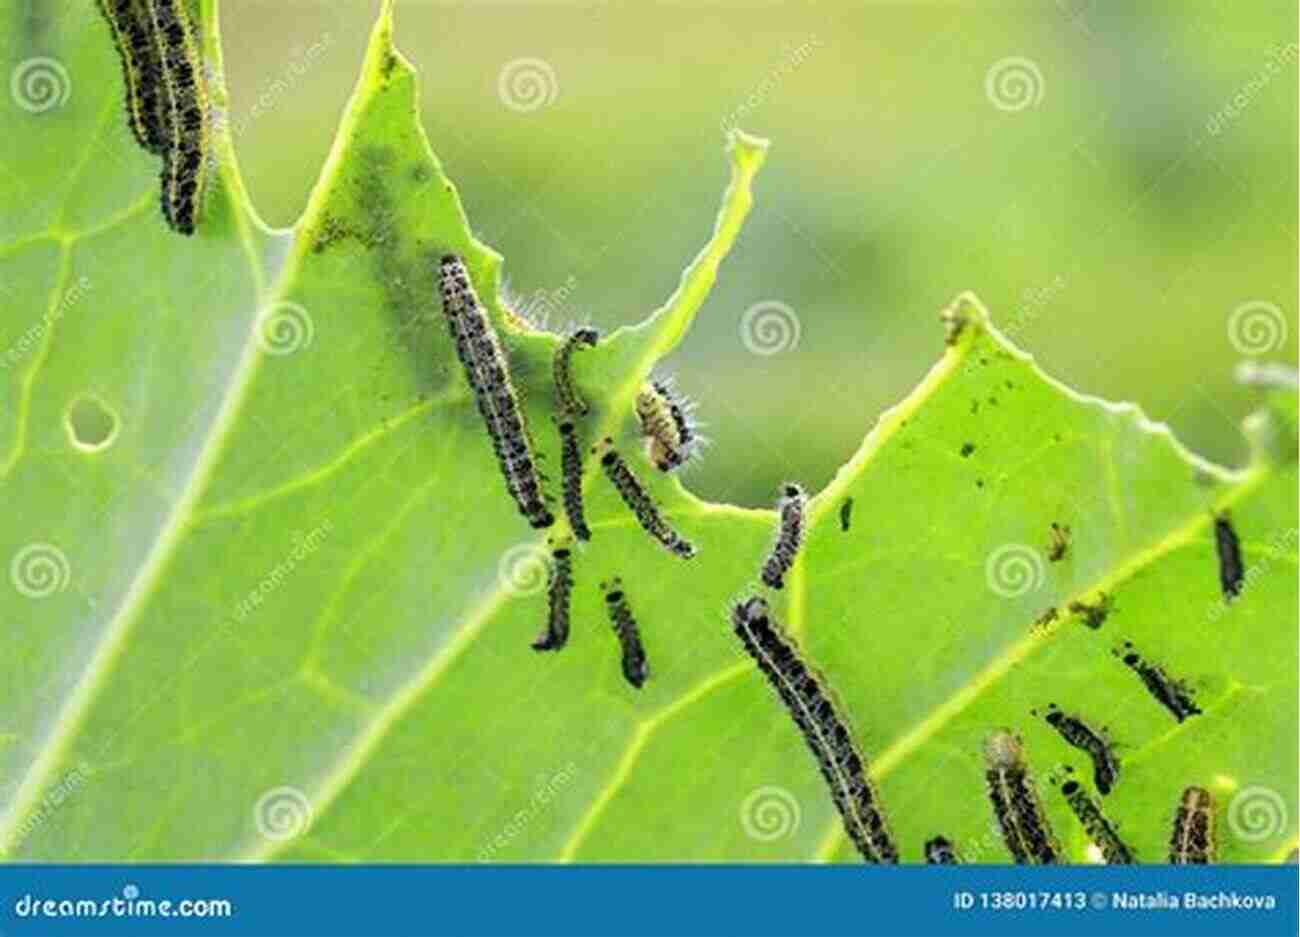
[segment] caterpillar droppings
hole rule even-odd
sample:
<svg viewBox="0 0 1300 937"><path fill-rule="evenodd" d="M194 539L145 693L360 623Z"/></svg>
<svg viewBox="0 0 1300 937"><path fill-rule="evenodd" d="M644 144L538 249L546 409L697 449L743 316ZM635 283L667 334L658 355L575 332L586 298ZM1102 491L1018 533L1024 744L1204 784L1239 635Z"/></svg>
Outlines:
<svg viewBox="0 0 1300 937"><path fill-rule="evenodd" d="M867 770L867 763L826 687L803 661L795 644L785 635L770 614L766 601L757 596L735 605L732 618L734 632L781 699L816 760L849 837L867 862L896 864L898 852Z"/></svg>

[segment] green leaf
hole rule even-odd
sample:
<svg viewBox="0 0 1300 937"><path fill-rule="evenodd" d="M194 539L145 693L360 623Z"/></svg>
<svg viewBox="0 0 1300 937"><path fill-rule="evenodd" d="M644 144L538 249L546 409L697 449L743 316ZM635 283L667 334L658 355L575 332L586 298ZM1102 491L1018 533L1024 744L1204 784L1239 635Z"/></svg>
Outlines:
<svg viewBox="0 0 1300 937"><path fill-rule="evenodd" d="M610 434L699 555L686 563L652 544L590 461L585 477L593 541L576 553L572 639L559 654L528 649L545 618L537 535L510 503L446 332L436 295L436 259L447 250L463 255L506 343L539 449L559 475L550 362L558 339L519 320L499 298L501 259L477 239L417 120L415 74L393 47L391 9L381 12L359 83L303 218L291 232L266 232L248 207L228 140L218 138L219 177L193 239L168 233L156 215L156 164L127 138L112 42L94 12L70 7L53 30L30 36L14 11L0 13L11 59L55 58L73 83L64 103L37 112L9 107L0 119L0 278L4 291L0 481L10 508L0 538L9 581L0 602L11 635L0 729L0 850L11 859L544 860L851 859L824 786L793 725L730 633L729 606L752 590L772 536L775 514L703 502L639 458L631 401L645 376L685 336L745 218L766 144L738 133L730 142L731 178L713 234L662 308L574 356L576 380L594 412L581 426L587 444ZM1052 702L1109 727L1122 761L1119 785L1103 804L1144 861L1163 860L1177 793L1195 783L1219 797L1222 860L1275 861L1297 841L1295 394L1280 398L1256 420L1257 461L1234 473L1198 461L1134 409L1082 397L1043 376L965 296L952 313L965 326L918 389L883 418L830 486L812 500L808 540L775 610L838 695L870 760L905 861L919 861L922 841L941 832L979 861L1006 861L983 791L980 744L997 727L1020 732L1054 826L1071 859L1085 858L1085 838L1046 778L1069 762L1086 781L1088 765L1040 717ZM598 582L621 575L645 640L652 676L640 692L623 682ZM1202 713L1178 725L1111 651L1126 640L1193 687ZM1226 510L1241 534L1248 572L1243 595L1221 604L1211 512ZM1261 835L1236 795L1261 792L1280 815ZM202 34L222 105L215 7L204 2ZM1106 592L1111 612L1095 631L1067 609ZM1064 558L1047 561L1051 522L1072 530ZM1009 555L1028 579L998 578ZM841 530L840 507L852 497L851 527ZM1050 605L1059 619L1035 628Z"/></svg>

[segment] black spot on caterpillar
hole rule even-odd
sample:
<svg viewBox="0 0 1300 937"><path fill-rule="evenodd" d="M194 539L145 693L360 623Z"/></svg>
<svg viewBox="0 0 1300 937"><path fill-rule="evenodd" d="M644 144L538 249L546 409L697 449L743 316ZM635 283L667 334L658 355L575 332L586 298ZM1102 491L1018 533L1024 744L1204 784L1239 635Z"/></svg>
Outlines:
<svg viewBox="0 0 1300 937"><path fill-rule="evenodd" d="M183 0L144 0L157 49L160 70L163 157L161 205L163 215L172 228L183 235L192 234L197 222L206 185L210 144L207 123L207 95L198 50Z"/></svg>
<svg viewBox="0 0 1300 937"><path fill-rule="evenodd" d="M1098 594L1097 602L1091 604L1080 601L1072 601L1068 607L1069 612L1079 616L1082 623L1087 627L1094 630L1100 629L1112 610L1112 600L1105 592Z"/></svg>
<svg viewBox="0 0 1300 937"><path fill-rule="evenodd" d="M775 542L762 568L761 577L763 583L774 589L783 589L785 575L792 565L802 541L804 529L804 510L807 498L802 487L794 483L788 483L783 486L778 502L779 526Z"/></svg>
<svg viewBox="0 0 1300 937"><path fill-rule="evenodd" d="M734 631L784 703L820 768L848 835L867 862L897 863L898 852L880 807L878 796L868 776L866 761L825 687L803 661L795 644L783 634L762 598L753 597L735 606L732 617Z"/></svg>
<svg viewBox="0 0 1300 937"><path fill-rule="evenodd" d="M594 347L598 341L599 333L593 328L580 328L573 331L564 341L556 351L553 360L553 379L557 397L563 411L568 414L577 415L585 415L589 409L577 392L572 380L571 369L571 359L573 352L584 345Z"/></svg>
<svg viewBox="0 0 1300 937"><path fill-rule="evenodd" d="M1058 862L1059 848L1025 764L1022 744L1016 736L1006 731L996 731L985 741L984 751L987 764L986 777L988 795L1005 844L1017 864L1054 864Z"/></svg>
<svg viewBox="0 0 1300 937"><path fill-rule="evenodd" d="M944 837L936 836L925 843L924 851L927 864L958 864L958 860L952 843Z"/></svg>
<svg viewBox="0 0 1300 937"><path fill-rule="evenodd" d="M508 489L520 511L534 528L548 528L555 520L543 501L539 477L534 464L530 443L502 349L484 308L474 291L464 264L457 256L448 254L441 259L439 281L444 313L460 360L482 416Z"/></svg>
<svg viewBox="0 0 1300 937"><path fill-rule="evenodd" d="M1050 562L1057 562L1063 559L1068 551L1071 533L1070 527L1061 525L1053 521L1050 526L1050 542L1047 555Z"/></svg>
<svg viewBox="0 0 1300 937"><path fill-rule="evenodd" d="M162 69L159 58L159 49L152 32L152 18L147 19L136 0L97 0L97 5L108 24L121 61L125 91L125 103L128 125L140 146L152 153L162 153L164 142L161 94Z"/></svg>
<svg viewBox="0 0 1300 937"><path fill-rule="evenodd" d="M643 385L636 398L635 407L647 448L647 457L662 472L672 471L684 464L696 445L697 439L687 413L688 404L677 397L667 381L653 381Z"/></svg>
<svg viewBox="0 0 1300 937"><path fill-rule="evenodd" d="M1110 746L1103 737L1093 730L1082 720L1063 712L1053 704L1048 709L1044 718L1061 736L1068 744L1087 753L1092 761L1094 781L1098 791L1103 795L1109 794L1117 780L1119 766Z"/></svg>
<svg viewBox="0 0 1300 937"><path fill-rule="evenodd" d="M1239 539L1227 514L1222 513L1215 516L1214 521L1215 538L1219 567L1219 578L1224 599L1230 601L1241 593L1244 572Z"/></svg>
<svg viewBox="0 0 1300 937"><path fill-rule="evenodd" d="M1125 642L1122 650L1115 651L1125 665L1137 673L1151 696L1171 713L1178 722L1202 712L1196 705L1191 691L1180 681L1170 678L1162 668L1147 661L1134 650L1131 642Z"/></svg>
<svg viewBox="0 0 1300 937"><path fill-rule="evenodd" d="M1175 814L1171 837L1169 862L1173 864L1208 864L1214 861L1215 849L1215 804L1212 795L1205 789L1190 785L1184 790Z"/></svg>
<svg viewBox="0 0 1300 937"><path fill-rule="evenodd" d="M840 523L842 532L847 532L850 528L853 503L853 497L847 497L840 507L839 515Z"/></svg>
<svg viewBox="0 0 1300 937"><path fill-rule="evenodd" d="M562 420L558 425L562 448L561 463L563 490L563 503L570 526L576 538L582 541L590 541L591 533L586 521L582 492L582 462L575 425L572 420Z"/></svg>
<svg viewBox="0 0 1300 937"><path fill-rule="evenodd" d="M570 606L573 584L571 554L568 548L560 547L553 550L548 585L548 618L545 632L531 644L533 649L540 651L561 649L567 641L570 628Z"/></svg>
<svg viewBox="0 0 1300 937"><path fill-rule="evenodd" d="M1097 802L1074 780L1068 780L1061 786L1061 791L1075 815L1086 831L1090 840L1100 849L1106 864L1133 864L1135 860L1132 851L1120 838L1114 827L1102 812Z"/></svg>
<svg viewBox="0 0 1300 937"><path fill-rule="evenodd" d="M695 555L695 547L683 538L664 521L651 497L612 444L612 440L607 438L592 451L599 453L601 466L608 478L618 491L624 502L635 515L642 528L675 555L688 559Z"/></svg>
<svg viewBox="0 0 1300 937"><path fill-rule="evenodd" d="M623 674L628 683L638 689L643 685L649 674L646 656L637 624L632 614L620 579L616 577L602 585L605 595L606 608L615 633L620 642L622 658L621 665Z"/></svg>

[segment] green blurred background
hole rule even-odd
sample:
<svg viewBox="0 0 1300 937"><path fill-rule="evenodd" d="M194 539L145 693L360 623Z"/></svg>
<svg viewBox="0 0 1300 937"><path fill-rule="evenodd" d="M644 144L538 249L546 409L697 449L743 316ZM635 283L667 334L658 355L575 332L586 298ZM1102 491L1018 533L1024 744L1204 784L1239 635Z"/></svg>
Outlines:
<svg viewBox="0 0 1300 937"><path fill-rule="evenodd" d="M850 455L880 413L914 387L943 349L937 313L959 290L975 290L1000 324L1052 374L1089 394L1138 402L1199 452L1234 465L1246 456L1238 425L1256 395L1232 380L1242 347L1260 360L1297 360L1297 6L1294 1L1141 3L1065 0L1030 3L438 3L398 0L397 43L421 73L423 121L434 148L457 183L476 233L505 256L507 277L520 302L560 323L586 319L605 329L639 320L665 300L710 230L727 175L722 127L730 120L773 141L752 216L696 326L669 365L681 388L695 399L714 445L684 481L702 496L763 505L787 476L819 488ZM303 208L356 77L376 3L222 0L222 26L238 152L257 210L272 225L290 225ZM741 337L744 312L759 303L781 303L799 338L773 355L755 354ZM502 94L502 70L521 59L540 60L531 90L526 73Z"/></svg>

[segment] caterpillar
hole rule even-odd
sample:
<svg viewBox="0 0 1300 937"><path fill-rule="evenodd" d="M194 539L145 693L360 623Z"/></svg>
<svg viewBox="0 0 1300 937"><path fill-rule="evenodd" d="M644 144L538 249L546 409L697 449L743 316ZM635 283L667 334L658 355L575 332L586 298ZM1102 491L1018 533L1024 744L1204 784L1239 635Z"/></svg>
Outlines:
<svg viewBox="0 0 1300 937"><path fill-rule="evenodd" d="M605 594L606 609L621 648L621 666L624 677L634 688L641 688L649 674L646 655L637 624L633 616L620 580L617 576L611 580L601 584Z"/></svg>
<svg viewBox="0 0 1300 937"><path fill-rule="evenodd" d="M1170 843L1170 864L1207 864L1212 862L1215 852L1215 804L1212 795L1205 789L1190 785L1183 792L1175 815Z"/></svg>
<svg viewBox="0 0 1300 937"><path fill-rule="evenodd" d="M785 575L792 565L803 538L804 526L804 510L807 498L802 487L794 483L787 483L783 488L778 502L779 526L776 538L770 553L762 568L761 577L763 583L774 589L783 589Z"/></svg>
<svg viewBox="0 0 1300 937"><path fill-rule="evenodd" d="M1244 574L1239 538L1227 513L1215 515L1214 522L1216 549L1219 566L1219 576L1222 593L1226 601L1230 601L1238 596L1241 592Z"/></svg>
<svg viewBox="0 0 1300 937"><path fill-rule="evenodd" d="M1133 864L1135 860L1132 850L1122 841L1114 827L1101 811L1099 806L1075 780L1068 780L1061 786L1061 791L1075 815L1084 828L1092 842L1100 849L1106 864Z"/></svg>
<svg viewBox="0 0 1300 937"><path fill-rule="evenodd" d="M592 450L600 454L600 463L607 477L618 491L624 502L636 517L642 528L675 555L688 559L695 555L695 548L690 542L684 539L664 521L651 497L612 444L612 439L608 438Z"/></svg>
<svg viewBox="0 0 1300 937"><path fill-rule="evenodd" d="M150 30L152 23L143 17L138 3L133 0L97 0L98 7L108 24L122 65L128 126L139 145L147 151L156 154L162 151L164 143L160 94L161 68L158 49Z"/></svg>
<svg viewBox="0 0 1300 937"><path fill-rule="evenodd" d="M1068 550L1071 536L1071 528L1052 521L1050 528L1050 542L1047 555L1050 562L1058 562L1064 558Z"/></svg>
<svg viewBox="0 0 1300 937"><path fill-rule="evenodd" d="M924 851L927 864L959 864L953 845L949 840L941 836L936 836L925 843Z"/></svg>
<svg viewBox="0 0 1300 937"><path fill-rule="evenodd" d="M575 425L572 420L566 419L558 423L558 429L561 439L561 461L563 492L563 503L570 526L576 538L582 541L590 541L591 533L586 521L582 492L582 463Z"/></svg>
<svg viewBox="0 0 1300 937"><path fill-rule="evenodd" d="M1035 785L1028 773L1020 740L1010 732L1000 730L989 736L985 743L987 792L1005 844L1017 864L1057 864L1060 850L1038 797Z"/></svg>
<svg viewBox="0 0 1300 937"><path fill-rule="evenodd" d="M539 529L551 526L555 518L544 503L540 481L532 456L531 445L505 357L495 332L474 290L464 263L456 255L448 254L441 259L439 282L444 313L460 360L484 421L509 492L532 527Z"/></svg>
<svg viewBox="0 0 1300 937"><path fill-rule="evenodd" d="M689 458L698 441L687 413L689 405L676 397L668 381L653 381L643 385L636 398L635 409L646 443L648 459L662 472L669 472L681 466Z"/></svg>
<svg viewBox="0 0 1300 937"><path fill-rule="evenodd" d="M839 512L839 519L842 532L849 532L854 499L848 496L841 505Z"/></svg>
<svg viewBox="0 0 1300 937"><path fill-rule="evenodd" d="M1119 766L1110 747L1104 739L1081 720L1063 712L1053 704L1048 710L1044 718L1061 736L1067 743L1089 754L1093 764L1094 782L1101 795L1109 794L1117 780Z"/></svg>
<svg viewBox="0 0 1300 937"><path fill-rule="evenodd" d="M595 347L600 334L593 328L580 328L573 331L558 348L553 359L553 380L556 392L561 408L565 413L575 415L584 415L589 412L589 407L577 392L571 374L571 359L573 352L583 346Z"/></svg>
<svg viewBox="0 0 1300 937"><path fill-rule="evenodd" d="M194 233L206 184L210 143L206 121L207 95L193 32L181 0L144 0L150 15L161 68L163 149L161 208L165 219L174 230L185 235Z"/></svg>
<svg viewBox="0 0 1300 937"><path fill-rule="evenodd" d="M1124 652L1116 651L1116 655L1121 657L1122 662L1137 674L1152 697L1169 711L1179 723L1192 716L1203 712L1196 705L1192 693L1181 681L1170 678L1162 668L1147 661L1134 650L1131 642L1124 642Z"/></svg>
<svg viewBox="0 0 1300 937"><path fill-rule="evenodd" d="M567 547L559 547L552 550L552 560L548 585L548 618L545 632L532 643L532 648L539 651L559 650L567 643L570 627L570 606L573 584L571 554Z"/></svg>
<svg viewBox="0 0 1300 937"><path fill-rule="evenodd" d="M783 702L819 766L848 835L867 862L892 864L898 862L898 852L867 771L867 764L828 691L802 660L797 647L782 631L771 615L765 599L753 597L734 606L732 618L733 630Z"/></svg>

